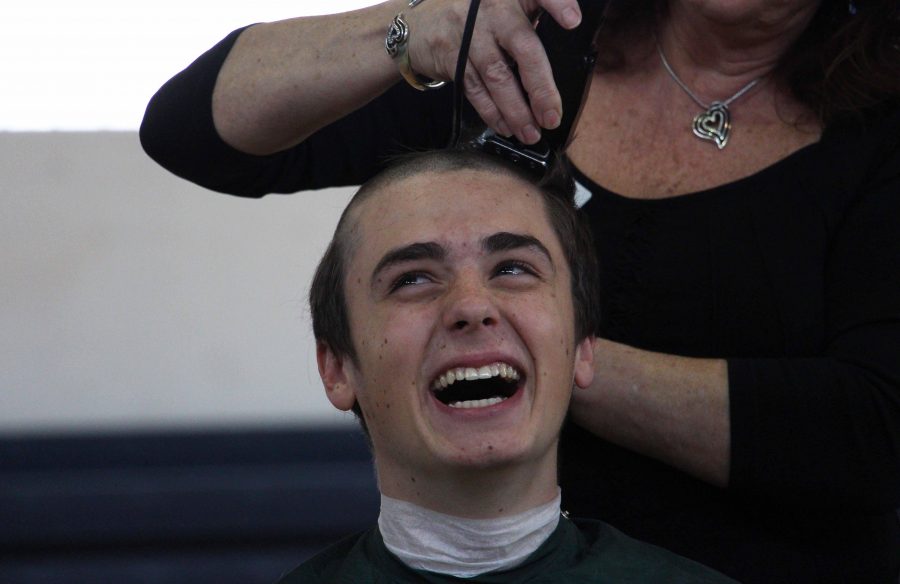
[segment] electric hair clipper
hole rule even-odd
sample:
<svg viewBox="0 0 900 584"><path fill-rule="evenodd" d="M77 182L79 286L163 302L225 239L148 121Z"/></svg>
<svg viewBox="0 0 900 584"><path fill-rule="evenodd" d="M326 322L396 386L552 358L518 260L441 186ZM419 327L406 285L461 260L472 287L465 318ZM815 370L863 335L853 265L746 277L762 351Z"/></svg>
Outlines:
<svg viewBox="0 0 900 584"><path fill-rule="evenodd" d="M551 169L554 157L562 153L570 141L588 91L596 55L594 40L607 4L607 0L578 0L583 15L581 24L573 30L565 30L547 13L539 14L536 25L536 31L546 51L562 101L562 118L559 126L551 130L543 129L541 141L533 145L522 144L514 137L506 138L488 128L468 101L462 98L461 71L459 67L455 90L458 94L454 114L454 143L498 155L526 168L541 178ZM469 35L464 41L460 56L460 63L467 59ZM474 17L470 9L470 24L474 25Z"/></svg>

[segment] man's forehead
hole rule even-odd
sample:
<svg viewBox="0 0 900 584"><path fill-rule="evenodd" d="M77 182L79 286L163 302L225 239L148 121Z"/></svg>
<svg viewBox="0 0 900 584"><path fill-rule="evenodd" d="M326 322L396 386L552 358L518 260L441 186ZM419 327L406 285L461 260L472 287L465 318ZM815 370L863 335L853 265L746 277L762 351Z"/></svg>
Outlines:
<svg viewBox="0 0 900 584"><path fill-rule="evenodd" d="M415 174L394 179L382 184L361 203L354 217L359 227L366 226L400 229L414 229L429 222L449 233L460 227L459 221L465 221L466 225L478 223L487 225L527 219L530 223L546 218L541 192L535 186L504 170L493 172L466 169L446 171L422 171Z"/></svg>
<svg viewBox="0 0 900 584"><path fill-rule="evenodd" d="M551 257L555 257L554 247L562 254L558 235L552 227L544 202L544 195L537 187L505 170L494 172L465 169L445 171L424 171L381 183L356 205L349 217L350 221L344 233L347 266L371 272L391 250L418 242L436 242L451 256L462 249L481 252L487 251L482 244L485 238L496 233L507 232L531 236L541 242Z"/></svg>

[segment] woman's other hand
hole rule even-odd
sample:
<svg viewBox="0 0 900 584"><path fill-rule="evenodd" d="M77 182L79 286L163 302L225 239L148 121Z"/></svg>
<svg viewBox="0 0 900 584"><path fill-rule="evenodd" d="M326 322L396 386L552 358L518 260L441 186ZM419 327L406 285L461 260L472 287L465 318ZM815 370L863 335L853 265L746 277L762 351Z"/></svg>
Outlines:
<svg viewBox="0 0 900 584"><path fill-rule="evenodd" d="M591 432L618 445L669 464L713 485L723 487L729 485L730 463L730 421L727 362L722 359L701 359L652 352L598 338L593 342L595 372L593 383L588 389L575 389L570 410L574 422Z"/></svg>

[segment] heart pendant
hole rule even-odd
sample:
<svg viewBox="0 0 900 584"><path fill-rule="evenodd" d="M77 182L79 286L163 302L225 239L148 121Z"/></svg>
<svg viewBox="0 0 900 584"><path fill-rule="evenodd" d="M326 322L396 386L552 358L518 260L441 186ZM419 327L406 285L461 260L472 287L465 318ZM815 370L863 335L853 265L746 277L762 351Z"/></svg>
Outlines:
<svg viewBox="0 0 900 584"><path fill-rule="evenodd" d="M726 145L729 137L731 127L728 106L721 102L713 102L707 110L698 114L693 121L693 133L701 139L713 141L721 151Z"/></svg>

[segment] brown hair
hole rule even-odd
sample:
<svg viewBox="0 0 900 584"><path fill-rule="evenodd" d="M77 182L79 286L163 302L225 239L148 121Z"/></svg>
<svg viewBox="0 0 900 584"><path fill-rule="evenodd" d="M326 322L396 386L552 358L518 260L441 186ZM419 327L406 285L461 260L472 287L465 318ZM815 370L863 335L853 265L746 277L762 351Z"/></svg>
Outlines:
<svg viewBox="0 0 900 584"><path fill-rule="evenodd" d="M809 107L825 125L844 115L858 115L870 108L900 100L900 2L896 0L820 0L820 5L808 27L783 57L775 74L797 99ZM599 67L611 70L621 66L623 62L620 48L631 39L653 35L661 14L665 13L667 0L612 0L598 39L599 49Z"/></svg>
<svg viewBox="0 0 900 584"><path fill-rule="evenodd" d="M811 107L825 124L844 114L856 114L887 101L896 101L900 96L900 3L896 0L822 0L818 12L791 52L783 59L780 72L797 98ZM851 5L856 13L851 15Z"/></svg>

